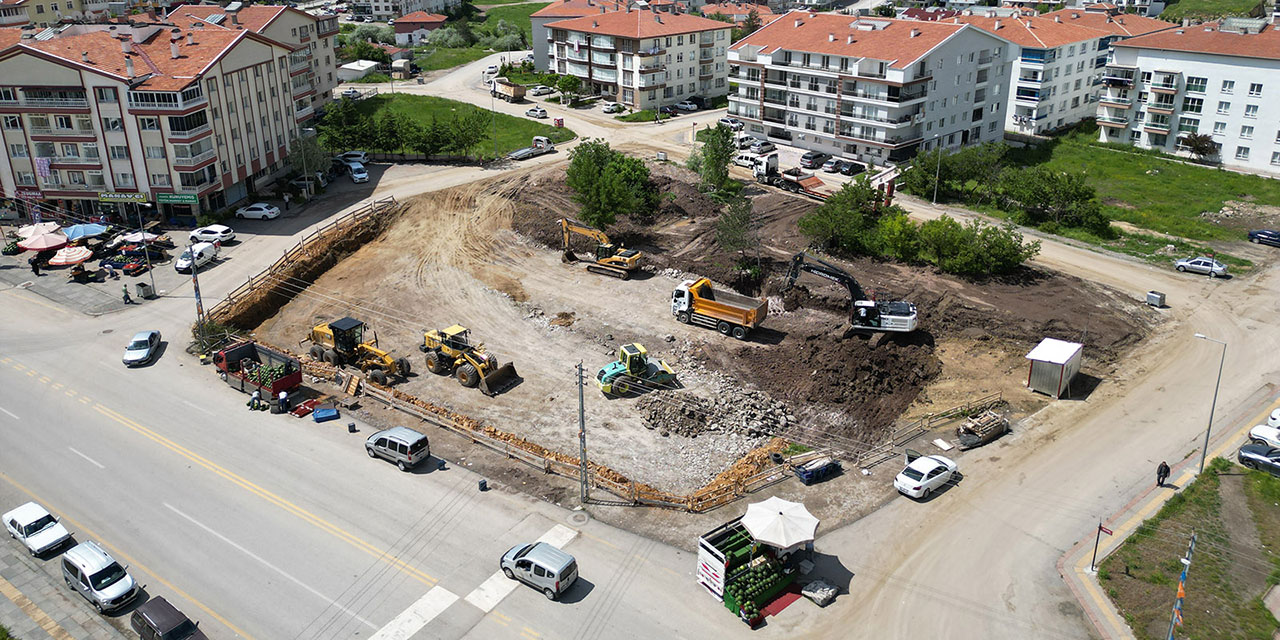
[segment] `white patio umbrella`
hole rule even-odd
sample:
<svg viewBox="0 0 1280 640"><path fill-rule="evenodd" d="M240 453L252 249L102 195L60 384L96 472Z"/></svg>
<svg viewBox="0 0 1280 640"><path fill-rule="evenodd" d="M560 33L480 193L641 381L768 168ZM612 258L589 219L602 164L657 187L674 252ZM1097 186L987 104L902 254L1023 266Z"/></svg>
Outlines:
<svg viewBox="0 0 1280 640"><path fill-rule="evenodd" d="M147 232L138 231L122 235L121 238L122 241L128 243L150 242L160 237L158 235Z"/></svg>
<svg viewBox="0 0 1280 640"><path fill-rule="evenodd" d="M20 227L17 232L19 237L25 239L42 234L58 232L60 228L59 224L55 222L43 222L41 223L27 225Z"/></svg>
<svg viewBox="0 0 1280 640"><path fill-rule="evenodd" d="M792 502L776 497L771 497L762 502L749 505L746 513L741 520L742 524L758 542L785 549L813 540L819 520L807 511L803 504Z"/></svg>

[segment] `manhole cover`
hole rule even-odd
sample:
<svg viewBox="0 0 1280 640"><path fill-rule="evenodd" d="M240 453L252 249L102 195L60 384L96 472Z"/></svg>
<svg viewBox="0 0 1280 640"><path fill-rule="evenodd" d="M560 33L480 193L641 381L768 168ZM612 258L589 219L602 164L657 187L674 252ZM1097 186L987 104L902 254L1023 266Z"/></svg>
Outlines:
<svg viewBox="0 0 1280 640"><path fill-rule="evenodd" d="M114 330L112 329L106 329L101 332L102 335L113 333Z"/></svg>
<svg viewBox="0 0 1280 640"><path fill-rule="evenodd" d="M585 526L590 520L590 515L582 511L577 511L570 514L567 520L571 524L577 526Z"/></svg>

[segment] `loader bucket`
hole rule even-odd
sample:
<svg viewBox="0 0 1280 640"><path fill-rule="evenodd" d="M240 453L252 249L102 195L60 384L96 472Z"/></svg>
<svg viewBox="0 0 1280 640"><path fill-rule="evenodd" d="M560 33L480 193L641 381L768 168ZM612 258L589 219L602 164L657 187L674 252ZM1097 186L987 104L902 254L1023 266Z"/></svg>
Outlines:
<svg viewBox="0 0 1280 640"><path fill-rule="evenodd" d="M487 396L495 396L506 391L520 383L522 379L517 373L513 363L507 363L495 368L492 372L481 379L479 389Z"/></svg>

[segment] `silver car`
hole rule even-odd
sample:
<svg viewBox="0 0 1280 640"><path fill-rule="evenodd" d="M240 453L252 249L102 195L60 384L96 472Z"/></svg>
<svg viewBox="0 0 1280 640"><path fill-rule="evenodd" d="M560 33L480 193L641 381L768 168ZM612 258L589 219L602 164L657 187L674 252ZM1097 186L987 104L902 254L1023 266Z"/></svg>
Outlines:
<svg viewBox="0 0 1280 640"><path fill-rule="evenodd" d="M1227 273L1227 265L1208 257L1200 256L1200 257L1180 259L1175 261L1175 267L1177 271L1182 272L1190 271L1195 273L1206 274L1212 277L1224 277Z"/></svg>
<svg viewBox="0 0 1280 640"><path fill-rule="evenodd" d="M505 576L510 579L519 579L542 591L548 599L554 600L571 586L578 577L578 568L573 556L556 547L544 542L518 545L505 552L499 564Z"/></svg>
<svg viewBox="0 0 1280 640"><path fill-rule="evenodd" d="M67 586L85 598L101 613L117 609L125 605L140 593L140 588L124 567L119 564L94 541L85 541L68 550L62 557L62 572Z"/></svg>
<svg viewBox="0 0 1280 640"><path fill-rule="evenodd" d="M429 442L427 436L402 426L398 426L372 434L366 441L366 452L372 459L380 457L396 464L399 469L406 472L427 460L430 455Z"/></svg>
<svg viewBox="0 0 1280 640"><path fill-rule="evenodd" d="M136 366L150 362L156 356L161 340L161 333L157 330L137 332L126 348L123 358L123 363L127 366Z"/></svg>

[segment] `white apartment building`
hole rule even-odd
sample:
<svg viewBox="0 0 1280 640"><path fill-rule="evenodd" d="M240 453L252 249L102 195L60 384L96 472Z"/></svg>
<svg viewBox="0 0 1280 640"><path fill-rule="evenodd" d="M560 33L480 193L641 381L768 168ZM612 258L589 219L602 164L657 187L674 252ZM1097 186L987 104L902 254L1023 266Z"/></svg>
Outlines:
<svg viewBox="0 0 1280 640"><path fill-rule="evenodd" d="M940 145L950 148L1002 139L1014 48L1011 42L970 25L824 14L791 11L734 45L730 51L731 78L737 89L730 94L729 114L744 120L748 132L781 143L884 166L907 161L919 151Z"/></svg>
<svg viewBox="0 0 1280 640"><path fill-rule="evenodd" d="M1104 91L1100 98L1097 113L1101 141L1127 143L1138 147L1188 155L1180 139L1190 133L1210 133L1219 147L1218 157L1225 166L1267 174L1280 174L1280 31L1266 19L1228 18L1221 22L1181 27L1116 42L1103 74Z"/></svg>
<svg viewBox="0 0 1280 640"><path fill-rule="evenodd" d="M625 3L610 0L557 0L531 14L531 34L535 68L541 72L551 71L551 53L554 49L552 35L546 25L553 22L597 14L603 11L615 11L625 8Z"/></svg>
<svg viewBox="0 0 1280 640"><path fill-rule="evenodd" d="M728 94L727 48L731 45L731 24L684 13L671 13L626 8L616 11L606 11L601 7L602 13L547 23L551 43L547 45L551 71L581 77L585 92L605 96L636 109L651 109L680 102L694 96L713 98Z"/></svg>
<svg viewBox="0 0 1280 640"><path fill-rule="evenodd" d="M386 21L417 12L441 14L461 4L463 0L353 0L350 4L353 15L371 16L377 21Z"/></svg>
<svg viewBox="0 0 1280 640"><path fill-rule="evenodd" d="M300 108L294 99L293 72L309 69L309 59L296 57L292 48L250 30L228 28L201 21L177 20L175 25L67 25L49 33L0 28L0 196L47 205L50 210L67 210L78 216L119 216L118 202L151 202L162 216L189 216L224 207L246 198L255 183L264 183L286 168L286 156L313 108L308 104Z"/></svg>
<svg viewBox="0 0 1280 640"><path fill-rule="evenodd" d="M291 88L299 109L309 105L314 112L332 99L333 89L338 85L336 48L339 25L336 15L313 15L287 6L271 5L250 5L241 7L239 2L223 7L212 5L189 5L177 7L167 18L181 26L198 21L229 28L243 27L292 48L291 61L306 60L307 68L291 70Z"/></svg>

